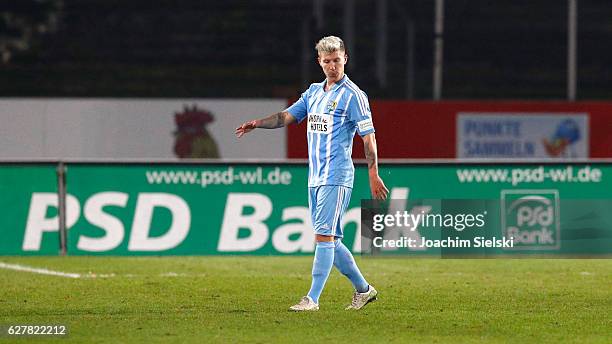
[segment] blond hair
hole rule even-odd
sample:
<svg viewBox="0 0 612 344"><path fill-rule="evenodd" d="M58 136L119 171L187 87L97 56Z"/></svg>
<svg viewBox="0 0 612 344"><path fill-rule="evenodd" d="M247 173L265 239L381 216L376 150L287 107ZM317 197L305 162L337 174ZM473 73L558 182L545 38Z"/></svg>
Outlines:
<svg viewBox="0 0 612 344"><path fill-rule="evenodd" d="M338 51L346 51L345 46L343 40L338 37L334 36L327 36L318 41L315 47L319 55L323 53L327 54L332 53Z"/></svg>

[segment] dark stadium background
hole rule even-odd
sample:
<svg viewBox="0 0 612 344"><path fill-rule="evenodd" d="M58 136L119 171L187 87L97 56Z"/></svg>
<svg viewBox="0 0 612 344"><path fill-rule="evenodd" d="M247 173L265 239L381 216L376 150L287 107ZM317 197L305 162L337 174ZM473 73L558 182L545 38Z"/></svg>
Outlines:
<svg viewBox="0 0 612 344"><path fill-rule="evenodd" d="M343 8L352 2L354 6L354 41L347 72L374 99L432 99L434 0L388 0L387 5L387 83L383 86L376 76L377 24L377 2L358 0L335 1L285 0L222 1L64 0L20 0L0 2L0 47L4 53L0 69L0 97L296 97L307 83L321 80L321 73L314 61L314 42L325 34L344 34ZM567 37L567 1L487 0L453 0L445 1L443 99L566 99ZM610 70L612 29L612 3L604 0L579 0L578 7L577 99L610 99L612 75ZM413 23L413 72L407 71L407 23ZM322 21L317 20L313 10L315 3L320 3L324 11ZM412 92L407 89L407 79L413 82Z"/></svg>

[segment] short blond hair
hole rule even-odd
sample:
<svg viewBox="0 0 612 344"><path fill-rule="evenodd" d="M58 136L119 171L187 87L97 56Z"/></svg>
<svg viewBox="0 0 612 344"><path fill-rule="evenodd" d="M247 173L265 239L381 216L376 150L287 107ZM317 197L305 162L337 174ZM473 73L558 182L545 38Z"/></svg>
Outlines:
<svg viewBox="0 0 612 344"><path fill-rule="evenodd" d="M332 53L338 51L346 51L345 46L343 40L338 37L334 36L327 36L318 41L315 47L319 55L323 53L327 54Z"/></svg>

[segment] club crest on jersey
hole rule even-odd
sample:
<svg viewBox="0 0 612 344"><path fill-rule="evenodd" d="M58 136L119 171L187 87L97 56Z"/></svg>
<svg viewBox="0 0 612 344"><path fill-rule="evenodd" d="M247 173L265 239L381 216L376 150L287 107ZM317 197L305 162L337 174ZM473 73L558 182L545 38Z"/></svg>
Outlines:
<svg viewBox="0 0 612 344"><path fill-rule="evenodd" d="M336 101L330 100L327 104L327 109L328 113L332 113L336 108L338 104L337 103Z"/></svg>
<svg viewBox="0 0 612 344"><path fill-rule="evenodd" d="M320 133L327 134L331 133L332 127L331 119L331 115L316 113L309 113L308 116L308 133Z"/></svg>

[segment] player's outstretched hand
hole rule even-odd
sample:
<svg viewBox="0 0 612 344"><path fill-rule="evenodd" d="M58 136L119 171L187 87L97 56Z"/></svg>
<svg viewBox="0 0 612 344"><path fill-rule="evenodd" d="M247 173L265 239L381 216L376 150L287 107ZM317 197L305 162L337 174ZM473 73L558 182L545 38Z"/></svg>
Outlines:
<svg viewBox="0 0 612 344"><path fill-rule="evenodd" d="M385 200L388 197L389 191L382 180L378 175L373 176L372 174L370 177L370 186L371 192L373 199L381 200Z"/></svg>
<svg viewBox="0 0 612 344"><path fill-rule="evenodd" d="M256 124L256 120L252 120L244 123L240 126L235 129L235 135L239 138L241 137L245 134L251 131L257 127Z"/></svg>

